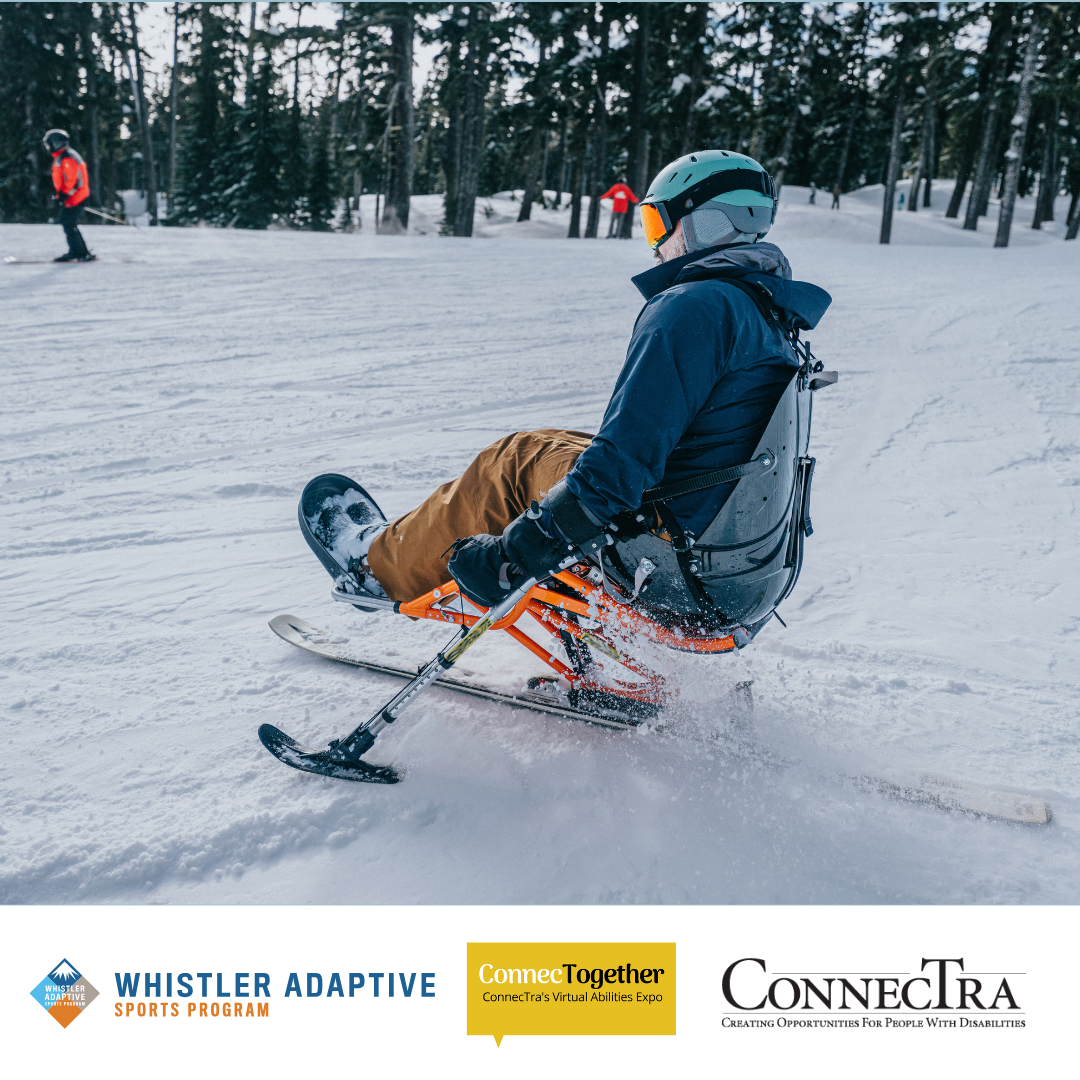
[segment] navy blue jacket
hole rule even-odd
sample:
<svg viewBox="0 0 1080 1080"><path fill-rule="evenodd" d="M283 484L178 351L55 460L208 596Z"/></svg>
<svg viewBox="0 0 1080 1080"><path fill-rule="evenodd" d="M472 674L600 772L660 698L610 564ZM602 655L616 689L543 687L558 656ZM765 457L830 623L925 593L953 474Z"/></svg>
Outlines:
<svg viewBox="0 0 1080 1080"><path fill-rule="evenodd" d="M644 490L749 461L783 391L798 367L782 329L813 329L831 301L828 294L813 284L792 281L786 257L772 244L757 243L697 252L660 265L632 279L648 301L637 319L624 364L598 433L567 476L567 487L600 521L606 522L622 511L638 509ZM671 499L668 505L686 531L700 536L735 488L732 483ZM767 287L780 316L780 327L767 321L749 295L724 280L737 277Z"/></svg>

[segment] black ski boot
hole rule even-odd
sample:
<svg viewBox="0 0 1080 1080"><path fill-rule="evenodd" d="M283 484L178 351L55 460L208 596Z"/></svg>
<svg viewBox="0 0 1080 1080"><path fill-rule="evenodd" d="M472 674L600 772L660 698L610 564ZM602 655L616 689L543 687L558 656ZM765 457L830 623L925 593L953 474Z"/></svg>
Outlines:
<svg viewBox="0 0 1080 1080"><path fill-rule="evenodd" d="M64 263L72 261L76 261L78 257L70 251L52 260L55 263Z"/></svg>
<svg viewBox="0 0 1080 1080"><path fill-rule="evenodd" d="M366 596L386 601L386 594L371 572L366 560L366 554L371 542L387 523L385 517L374 500L359 484L340 474L325 474L312 479L305 488L298 508L299 523L306 541L341 590L351 595Z"/></svg>

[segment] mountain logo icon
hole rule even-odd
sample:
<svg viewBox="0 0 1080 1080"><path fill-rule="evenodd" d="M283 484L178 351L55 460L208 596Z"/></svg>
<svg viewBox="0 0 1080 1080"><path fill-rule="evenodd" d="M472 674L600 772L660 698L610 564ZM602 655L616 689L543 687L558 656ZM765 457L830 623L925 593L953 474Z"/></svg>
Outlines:
<svg viewBox="0 0 1080 1080"><path fill-rule="evenodd" d="M66 958L61 960L31 992L31 996L65 1029L98 996L98 992Z"/></svg>
<svg viewBox="0 0 1080 1080"><path fill-rule="evenodd" d="M80 974L68 960L64 959L49 974L49 978L60 987L66 989L76 982L80 978Z"/></svg>

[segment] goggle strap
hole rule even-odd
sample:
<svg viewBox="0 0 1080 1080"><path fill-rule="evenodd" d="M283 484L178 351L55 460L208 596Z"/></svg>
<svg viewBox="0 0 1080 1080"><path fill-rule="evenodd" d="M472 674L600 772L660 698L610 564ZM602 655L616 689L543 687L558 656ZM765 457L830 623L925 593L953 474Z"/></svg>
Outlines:
<svg viewBox="0 0 1080 1080"><path fill-rule="evenodd" d="M721 194L736 190L759 191L776 202L776 189L772 176L766 172L746 169L728 169L712 174L670 200L653 204L660 214L669 232L673 230L677 221L710 200Z"/></svg>

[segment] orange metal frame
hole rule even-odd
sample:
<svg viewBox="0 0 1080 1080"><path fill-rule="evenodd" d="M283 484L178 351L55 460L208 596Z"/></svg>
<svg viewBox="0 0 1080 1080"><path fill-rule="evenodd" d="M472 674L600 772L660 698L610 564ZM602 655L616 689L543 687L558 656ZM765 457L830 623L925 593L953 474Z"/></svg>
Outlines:
<svg viewBox="0 0 1080 1080"><path fill-rule="evenodd" d="M507 616L492 625L492 629L506 631L512 638L550 666L574 688L597 689L633 700L664 704L673 699L674 691L665 685L665 679L622 651L610 638L614 635L639 635L675 650L711 654L733 651L737 646L732 635L699 636L662 627L640 612L616 600L584 576L588 568L578 566L560 573L555 576L577 594L575 598L536 584ZM526 611L551 632L565 631L593 651L616 661L638 678L634 683L615 678L611 683L597 683L571 669L515 625ZM461 593L453 580L415 599L398 605L399 613L412 618L438 620L471 627L482 617L451 607ZM566 612L586 620L587 625L566 617Z"/></svg>

